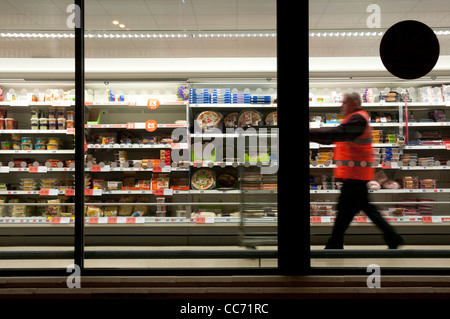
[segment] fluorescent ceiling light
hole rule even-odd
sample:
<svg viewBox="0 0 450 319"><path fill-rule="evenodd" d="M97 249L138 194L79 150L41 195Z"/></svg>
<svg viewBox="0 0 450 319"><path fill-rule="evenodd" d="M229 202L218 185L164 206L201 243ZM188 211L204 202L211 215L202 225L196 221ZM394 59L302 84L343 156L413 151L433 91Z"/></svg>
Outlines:
<svg viewBox="0 0 450 319"><path fill-rule="evenodd" d="M108 35L103 33L99 33L92 31L94 32L87 32L85 35L86 38L125 38L145 39L152 38L197 38L195 37L202 38L273 38L277 37L276 31L250 32L203 32L146 32L118 32L120 33L113 32ZM24 39L33 38L35 39L40 38L75 38L75 33L54 32L50 33L36 32L0 32L0 38L20 38ZM122 24L119 26L124 29L125 25ZM317 36L321 36L319 32Z"/></svg>
<svg viewBox="0 0 450 319"><path fill-rule="evenodd" d="M310 30L309 35L310 38L322 38L339 37L343 38L344 37L382 37L386 31L386 29L375 29L353 30L339 30ZM434 32L437 36L446 36L450 35L450 29L435 29Z"/></svg>
<svg viewBox="0 0 450 319"><path fill-rule="evenodd" d="M117 20L115 20L111 22L115 25L118 25L119 23L119 21Z"/></svg>

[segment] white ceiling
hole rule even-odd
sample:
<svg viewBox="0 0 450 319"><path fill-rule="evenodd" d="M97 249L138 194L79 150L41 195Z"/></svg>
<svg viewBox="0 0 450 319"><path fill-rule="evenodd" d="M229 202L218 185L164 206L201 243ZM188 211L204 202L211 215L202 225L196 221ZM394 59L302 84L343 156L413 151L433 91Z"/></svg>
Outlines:
<svg viewBox="0 0 450 319"><path fill-rule="evenodd" d="M372 12L367 12L367 7L371 4L377 4L380 8L380 30L384 31L396 23L405 20L416 20L424 23L433 28L450 28L450 0L444 0L324 0L309 0L309 21L310 31L355 30L366 30L375 31L367 27L367 19ZM345 56L378 56L381 37L375 37L319 38L310 38L310 56L318 57ZM450 55L450 36L438 36L442 55Z"/></svg>
<svg viewBox="0 0 450 319"><path fill-rule="evenodd" d="M241 31L266 30L274 32L276 28L276 0L127 0L85 0L85 31L102 32L124 31L111 23L116 19L125 24L129 32L142 31L148 32L167 31ZM135 58L225 57L276 57L276 38L218 39L189 39L85 39L86 58L118 58L122 57ZM55 31L74 32L66 27L69 14L66 9L74 0L0 0L0 32L13 31ZM67 58L74 57L74 39L10 39L0 38L0 57L12 58L17 57L27 58L34 57L54 57Z"/></svg>

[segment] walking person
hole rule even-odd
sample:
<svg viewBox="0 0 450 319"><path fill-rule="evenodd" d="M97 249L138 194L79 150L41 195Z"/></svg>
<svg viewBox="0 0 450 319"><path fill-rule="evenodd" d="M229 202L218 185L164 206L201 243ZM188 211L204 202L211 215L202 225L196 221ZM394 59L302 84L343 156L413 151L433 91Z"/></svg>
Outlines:
<svg viewBox="0 0 450 319"><path fill-rule="evenodd" d="M334 159L336 166L334 170L335 178L342 181L342 186L337 207L337 214L331 236L326 245L325 249L343 249L345 231L349 226L355 215L362 210L378 228L383 232L385 241L390 249L395 249L404 242L403 237L396 233L395 229L383 218L374 205L369 202L369 195L366 183L374 179L375 169L373 165L372 130L369 124L369 116L367 112L361 109L361 96L357 93L350 93L344 95L340 113L345 117L339 126L332 128L310 129L310 141L317 142L321 144L335 144Z"/></svg>

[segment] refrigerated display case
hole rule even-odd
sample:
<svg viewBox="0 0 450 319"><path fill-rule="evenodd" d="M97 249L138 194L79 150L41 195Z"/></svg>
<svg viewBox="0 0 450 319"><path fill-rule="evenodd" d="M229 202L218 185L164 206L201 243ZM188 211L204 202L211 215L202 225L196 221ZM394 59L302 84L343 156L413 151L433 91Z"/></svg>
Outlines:
<svg viewBox="0 0 450 319"><path fill-rule="evenodd" d="M404 86L392 89L380 83L370 87L368 83L361 84L366 86L358 90L362 97L362 107L370 114L370 125L373 129L373 142L376 172L375 179L368 184L369 191L372 201L380 210L382 214L407 240L409 244L449 244L449 239L447 235L450 205L449 196L449 181L448 132L449 122L446 118L446 106L448 102L446 98L447 87L443 85L430 85L421 81L397 84ZM332 169L336 164L333 160L333 145L322 145L310 142L310 191L311 239L313 244L324 244L331 233L340 186L340 182L334 179ZM327 127L340 125L339 112L340 99L345 92L353 92L356 84L343 81L333 89L328 89L318 83L310 91L310 127ZM346 244L384 244L382 236L370 222L363 212L354 217L352 225L347 231Z"/></svg>
<svg viewBox="0 0 450 319"><path fill-rule="evenodd" d="M241 189L243 175L246 170L273 163L277 153L265 147L266 154L255 154L247 150L238 158L239 132L251 132L249 125L264 131L276 127L276 83L265 84L265 80L228 86L239 99L233 100L217 100L213 90L224 90L223 85L215 84L157 81L120 84L105 89L103 83L86 83L84 190L85 202L85 245L157 245L169 246L240 245L240 227L243 220L251 222L250 229L257 230L265 229L271 237L276 236L276 216L246 216L241 214L243 193L248 196L245 189ZM11 102L3 102L2 114L17 119L19 125L12 129L6 127L1 131L4 148L18 135L23 143L33 142L33 149L1 149L3 159L1 168L5 204L0 218L2 245L69 245L73 243L74 160L74 127L63 127L35 129L32 125L36 112L39 121L50 112L46 122L55 116L71 122L74 105L73 98L40 102L30 101L29 97L22 96ZM195 126L202 121L198 114L223 113L224 131L196 131ZM252 191L259 199L271 194L267 201L276 202L276 179L269 191L264 188ZM209 90L207 101L194 100L190 90L195 90L197 85ZM254 109L261 118L259 122L246 122L245 113ZM56 141L58 149L35 149L45 141L51 148ZM213 153L206 156L208 149L200 144L209 143ZM12 231L16 236L12 241L8 239ZM254 138L261 138L259 132L255 131Z"/></svg>

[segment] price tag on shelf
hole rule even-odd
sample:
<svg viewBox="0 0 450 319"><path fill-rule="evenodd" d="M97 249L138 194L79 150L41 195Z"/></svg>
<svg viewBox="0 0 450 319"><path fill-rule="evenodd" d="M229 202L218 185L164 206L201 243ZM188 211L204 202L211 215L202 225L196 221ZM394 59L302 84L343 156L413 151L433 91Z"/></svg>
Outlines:
<svg viewBox="0 0 450 319"><path fill-rule="evenodd" d="M0 173L9 173L10 171L10 167L8 166L0 166Z"/></svg>
<svg viewBox="0 0 450 319"><path fill-rule="evenodd" d="M309 122L309 128L320 128L320 122L314 121L316 122Z"/></svg>
<svg viewBox="0 0 450 319"><path fill-rule="evenodd" d="M127 217L117 217L117 222L118 224L122 224L127 223Z"/></svg>
<svg viewBox="0 0 450 319"><path fill-rule="evenodd" d="M158 173L162 172L162 169L160 165L154 165L152 169L154 171L152 172Z"/></svg>
<svg viewBox="0 0 450 319"><path fill-rule="evenodd" d="M367 223L367 216L357 216L356 221L359 223Z"/></svg>
<svg viewBox="0 0 450 319"><path fill-rule="evenodd" d="M31 166L28 167L28 172L31 173L38 173L38 167L35 167L31 165Z"/></svg>
<svg viewBox="0 0 450 319"><path fill-rule="evenodd" d="M10 106L29 106L29 102L25 100L15 100L10 102Z"/></svg>
<svg viewBox="0 0 450 319"><path fill-rule="evenodd" d="M75 189L66 189L64 192L65 196L74 196L75 194Z"/></svg>
<svg viewBox="0 0 450 319"><path fill-rule="evenodd" d="M171 149L188 149L188 143L172 143L171 145Z"/></svg>
<svg viewBox="0 0 450 319"><path fill-rule="evenodd" d="M173 194L173 189L164 189L163 192L164 195L168 196L172 196Z"/></svg>
<svg viewBox="0 0 450 319"><path fill-rule="evenodd" d="M320 223L322 222L321 217L322 216L311 216L310 220L312 224L313 223Z"/></svg>
<svg viewBox="0 0 450 319"><path fill-rule="evenodd" d="M110 224L116 224L117 222L117 217L107 217L107 223Z"/></svg>
<svg viewBox="0 0 450 319"><path fill-rule="evenodd" d="M199 224L212 223L216 222L214 220L214 217L196 217L195 222L195 223Z"/></svg>
<svg viewBox="0 0 450 319"><path fill-rule="evenodd" d="M126 124L126 129L135 129L135 123L129 122Z"/></svg>
<svg viewBox="0 0 450 319"><path fill-rule="evenodd" d="M53 224L60 224L61 222L61 217L52 217L50 223Z"/></svg>
<svg viewBox="0 0 450 319"><path fill-rule="evenodd" d="M50 194L50 189L43 189L39 190L39 196L49 196Z"/></svg>
<svg viewBox="0 0 450 319"><path fill-rule="evenodd" d="M98 165L92 165L91 170L91 172L101 172L101 167Z"/></svg>
<svg viewBox="0 0 450 319"><path fill-rule="evenodd" d="M158 108L160 104L158 99L148 99L147 103L147 107L152 110Z"/></svg>
<svg viewBox="0 0 450 319"><path fill-rule="evenodd" d="M442 218L438 216L423 216L422 218L422 222L425 223L442 223Z"/></svg>
<svg viewBox="0 0 450 319"><path fill-rule="evenodd" d="M450 150L450 141L444 141L444 143L446 150Z"/></svg>
<svg viewBox="0 0 450 319"><path fill-rule="evenodd" d="M93 196L93 189L85 189L85 194L84 192L85 196Z"/></svg>
<svg viewBox="0 0 450 319"><path fill-rule="evenodd" d="M126 217L126 223L129 224L135 224L136 222L136 218L134 217Z"/></svg>
<svg viewBox="0 0 450 319"><path fill-rule="evenodd" d="M91 217L88 219L88 223L91 224L98 224L99 222L99 218L97 217Z"/></svg>
<svg viewBox="0 0 450 319"><path fill-rule="evenodd" d="M66 131L66 135L75 135L75 128L67 128Z"/></svg>
<svg viewBox="0 0 450 319"><path fill-rule="evenodd" d="M92 195L95 196L102 196L102 189L93 189Z"/></svg>
<svg viewBox="0 0 450 319"><path fill-rule="evenodd" d="M163 196L164 194L164 189L155 189L157 190L153 190L153 194L159 196Z"/></svg>

